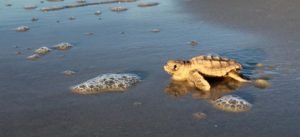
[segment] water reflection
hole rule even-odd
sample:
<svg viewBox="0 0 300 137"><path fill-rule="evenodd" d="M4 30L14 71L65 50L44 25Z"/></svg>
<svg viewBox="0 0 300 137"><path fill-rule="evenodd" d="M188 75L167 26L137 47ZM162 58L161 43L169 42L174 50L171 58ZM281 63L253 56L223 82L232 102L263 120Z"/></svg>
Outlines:
<svg viewBox="0 0 300 137"><path fill-rule="evenodd" d="M173 80L166 86L165 91L168 95L177 97L184 96L191 94L191 95L194 99L198 99L215 100L225 95L233 92L242 86L246 84L245 83L239 82L230 78L208 78L209 83L211 84L211 88L210 91L203 91L196 88L192 85L190 84L186 81L175 81Z"/></svg>
<svg viewBox="0 0 300 137"><path fill-rule="evenodd" d="M251 103L250 103L246 100L238 96L234 95L228 95L235 91L247 83L240 82L235 80L231 78L217 78L219 79L213 78L208 79L208 80L211 86L211 87L210 91L203 91L198 89L188 82L186 81L174 81L173 79L165 89L165 91L168 95L177 97L184 96L190 94L194 99L198 99L205 100L209 103L215 108L222 111L231 112L246 112L250 110L252 105Z"/></svg>

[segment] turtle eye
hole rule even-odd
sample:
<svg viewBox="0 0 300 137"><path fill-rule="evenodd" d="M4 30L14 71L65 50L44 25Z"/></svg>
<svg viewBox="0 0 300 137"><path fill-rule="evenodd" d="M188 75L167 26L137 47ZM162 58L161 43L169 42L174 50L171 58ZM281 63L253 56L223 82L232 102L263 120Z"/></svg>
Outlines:
<svg viewBox="0 0 300 137"><path fill-rule="evenodd" d="M177 65L174 65L173 69L175 70L177 67Z"/></svg>

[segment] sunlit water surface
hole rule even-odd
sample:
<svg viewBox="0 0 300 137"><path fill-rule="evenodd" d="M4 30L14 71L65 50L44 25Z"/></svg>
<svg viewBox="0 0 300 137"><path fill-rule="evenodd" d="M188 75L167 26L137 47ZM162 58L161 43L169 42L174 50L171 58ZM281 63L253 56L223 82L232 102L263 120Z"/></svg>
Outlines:
<svg viewBox="0 0 300 137"><path fill-rule="evenodd" d="M169 137L198 136L226 136L239 137L268 136L276 137L300 135L299 129L300 125L300 102L299 83L300 79L299 70L299 50L296 46L282 45L278 40L259 33L227 29L214 24L210 24L193 20L193 16L179 10L179 5L170 0L161 1L159 6L144 8L136 7L137 3L120 3L90 6L49 12L42 12L38 9L51 5L61 5L74 2L70 0L62 2L47 2L41 3L37 0L5 0L0 2L0 119L0 136L7 137L20 137L41 136L45 137L90 136L109 137L126 136L130 137L151 136ZM190 94L178 97L171 96L164 91L169 83L169 75L163 71L163 66L168 59L187 59L202 54L209 54L226 56L240 61L245 67L244 74L252 78L258 75L259 70L255 68L255 63L262 63L273 67L264 69L264 73L272 76L270 80L271 87L263 90L250 85L244 86L230 93L240 96L252 103L253 107L249 112L239 113L223 112L212 107L207 100L194 98ZM71 93L69 87L104 73L110 72L136 72L145 76L142 82L135 87L124 93L101 94L84 96ZM50 47L61 42L70 42L75 46L67 51L53 51L36 61L30 61L25 58L32 54L34 49L44 46ZM119 13L109 11L112 6L126 6L130 10ZM15 32L15 28L21 25L26 25L30 27L29 31L23 33ZM208 116L203 120L198 120L193 117L194 112L203 112ZM77 72L74 77L65 77L61 72L69 69ZM24 10L23 5L32 3L39 7L33 10ZM193 40L199 41L199 45L193 47L187 43ZM93 14L96 10L101 10L103 15L97 16ZM149 32L156 27L162 31L158 33ZM33 16L40 18L35 22L30 21ZM294 48L293 52L286 52L285 48ZM84 34L91 31L95 35L89 36ZM69 16L74 16L77 20L69 20ZM4 5L9 3L13 4L10 8ZM23 53L20 55L16 55L17 50Z"/></svg>

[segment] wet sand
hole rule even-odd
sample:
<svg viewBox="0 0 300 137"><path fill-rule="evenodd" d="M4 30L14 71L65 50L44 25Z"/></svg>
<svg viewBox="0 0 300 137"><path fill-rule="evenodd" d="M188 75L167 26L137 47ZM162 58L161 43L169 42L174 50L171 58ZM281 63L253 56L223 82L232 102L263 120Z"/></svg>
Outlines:
<svg viewBox="0 0 300 137"><path fill-rule="evenodd" d="M219 0L205 1L189 0L179 2L185 7L184 9L189 11L192 13L197 15L197 19L235 29L240 29L255 32L260 32L265 34L289 38L298 38L300 30L298 26L300 23L299 17L300 7L299 9L300 2L296 0L292 0L282 1L278 0L260 1L249 1L229 0L225 1Z"/></svg>
<svg viewBox="0 0 300 137"><path fill-rule="evenodd" d="M223 1L218 0L206 1L202 1L190 0L192 1L178 2L185 7L182 11L187 11L192 14L195 15L194 18L196 21L209 23L214 24L228 28L238 31L242 31L252 33L254 33L260 37L264 37L267 43L274 42L270 44L266 44L260 47L264 48L267 50L272 50L269 55L273 58L279 59L282 61L287 60L294 61L300 58L299 53L299 46L300 27L299 29L300 21L299 14L300 10L299 6L300 2L295 0L281 1L277 0L263 1L239 1L235 0ZM286 47L283 51L282 47ZM289 54L289 56L285 55Z"/></svg>
<svg viewBox="0 0 300 137"><path fill-rule="evenodd" d="M157 6L145 8L137 7L137 3L126 3L90 6L44 13L38 10L24 10L23 5L31 3L35 4L39 7L72 3L68 0L61 2L43 2L26 0L19 2L6 0L0 3L0 13L6 12L0 15L0 63L0 137L30 137L34 136L55 137L72 137L77 136L98 137L138 137L142 136L179 137L187 136L192 137L204 136L223 137L229 136L234 137L243 136L247 137L260 136L265 137L300 136L299 101L299 40L296 39L299 32L295 27L300 18L294 13L278 14L274 11L260 11L265 14L272 13L276 21L265 19L259 21L254 17L248 15L249 3L242 3L232 0L222 4L218 1L190 3L170 0L163 1ZM221 111L214 108L208 103L209 97L199 94L195 97L189 93L184 96L170 96L165 90L169 85L169 75L163 71L162 67L168 59L188 59L199 54L214 54L221 55L236 59L245 66L244 74L252 78L256 74L255 63L261 63L275 67L264 72L272 74L271 87L263 90L250 86L246 86L224 93L238 95L252 103L253 107L249 112L239 113L230 113ZM71 93L69 87L94 77L100 74L117 72L136 72L144 76L143 81L127 92L84 96ZM52 46L62 42L68 42L75 46L69 50L52 52L35 61L29 61L25 59L36 49L43 46ZM110 12L112 6L126 6L128 10L120 13ZM14 28L22 25L28 25L30 30L23 33L15 32ZM296 1L290 1L288 5L280 4L283 9L295 10ZM76 71L75 75L71 77L65 77L61 72L69 69ZM193 115L198 112L206 113L206 118L202 120L195 119ZM287 18L295 18L295 21L290 21L286 27L279 27L286 22L278 17ZM193 47L188 43L193 40L198 41L198 45ZM231 14L241 14L231 22ZM98 9L103 13L99 16L93 15ZM253 3L254 9L259 8L262 4ZM33 16L40 18L35 22L30 21ZM158 33L151 32L152 29L161 29ZM69 20L69 16L74 16L77 20ZM231 5L242 8L236 11ZM16 51L21 51L22 55L16 55ZM6 2L13 5L9 7L5 6ZM222 7L214 9L214 4ZM84 35L90 32L94 34L90 36Z"/></svg>

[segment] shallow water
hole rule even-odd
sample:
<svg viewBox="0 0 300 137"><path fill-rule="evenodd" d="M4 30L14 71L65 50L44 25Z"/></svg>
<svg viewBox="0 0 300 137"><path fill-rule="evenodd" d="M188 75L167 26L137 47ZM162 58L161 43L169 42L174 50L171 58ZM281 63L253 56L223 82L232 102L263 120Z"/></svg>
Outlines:
<svg viewBox="0 0 300 137"><path fill-rule="evenodd" d="M161 1L159 6L144 8L137 7L138 2L89 6L50 12L40 12L39 8L51 5L60 5L73 2L69 0L62 2L43 2L26 0L22 1L6 0L0 2L0 98L0 136L9 137L52 136L99 136L103 137L126 136L163 136L167 137L198 136L273 136L299 136L300 120L298 116L300 112L299 73L299 41L285 37L278 37L257 31L253 31L228 27L216 23L195 19L198 16L185 11L181 4L171 0ZM276 67L263 69L266 72L272 74L271 87L263 90L250 85L229 92L242 97L252 103L253 107L249 112L241 113L230 113L217 110L210 105L206 99L196 98L190 94L178 97L171 96L164 91L169 84L169 75L163 71L162 67L168 59L187 59L201 54L223 55L240 61L245 67L244 74L252 78L257 74L256 63L261 63ZM68 88L105 72L137 72L145 77L141 83L127 92L122 93L100 94L87 96L72 94ZM49 47L62 42L70 42L75 46L67 51L53 51L36 61L30 61L25 58L32 54L33 50L43 46ZM123 6L128 7L128 11L117 13L109 11L112 6ZM21 33L17 32L13 29L21 25L28 25L31 30ZM196 112L203 112L207 115L206 119L199 121L192 116ZM62 74L63 70L72 70L77 72L74 77L66 77ZM34 10L23 10L24 4L35 4L39 7ZM187 43L193 40L199 41L198 45L193 47ZM101 10L102 15L98 16L93 15L96 10ZM30 21L33 16L40 18L37 22ZM158 27L161 32L155 33L150 31ZM88 36L84 34L91 31L94 35ZM74 16L77 20L69 20L69 16ZM15 55L16 51L21 51L22 55ZM12 3L11 7L4 6L7 3Z"/></svg>

